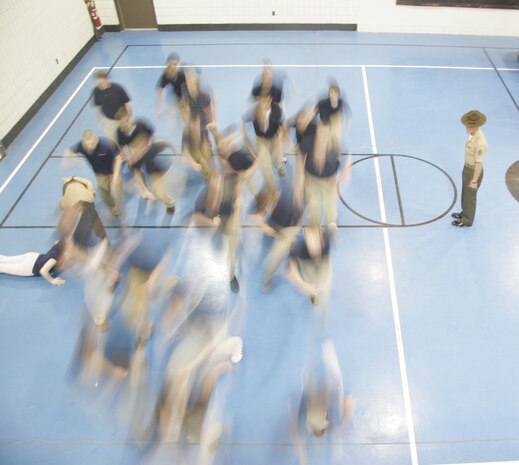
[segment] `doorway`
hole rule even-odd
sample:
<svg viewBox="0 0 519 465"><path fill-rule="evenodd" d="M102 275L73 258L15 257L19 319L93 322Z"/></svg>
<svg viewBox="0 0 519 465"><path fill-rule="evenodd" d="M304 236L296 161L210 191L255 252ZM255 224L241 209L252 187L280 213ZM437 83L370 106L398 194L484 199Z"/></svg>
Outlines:
<svg viewBox="0 0 519 465"><path fill-rule="evenodd" d="M157 29L157 24L153 0L117 0L115 1L122 29Z"/></svg>

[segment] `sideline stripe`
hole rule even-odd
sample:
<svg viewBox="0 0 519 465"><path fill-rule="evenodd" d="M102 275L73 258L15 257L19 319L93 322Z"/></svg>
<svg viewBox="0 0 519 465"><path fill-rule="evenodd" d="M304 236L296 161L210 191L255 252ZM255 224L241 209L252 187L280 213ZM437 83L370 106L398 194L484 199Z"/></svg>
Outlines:
<svg viewBox="0 0 519 465"><path fill-rule="evenodd" d="M90 77L96 68L92 68L86 76L66 102L51 122L26 154L0 188L0 195L10 182L39 144L56 122L80 90L85 83Z"/></svg>
<svg viewBox="0 0 519 465"><path fill-rule="evenodd" d="M388 276L396 338L401 380L403 392L405 413L407 422L409 443L412 465L418 465L418 460L416 443L414 425L412 415L408 381L400 320L396 290L388 228L383 228L383 233L386 256ZM377 148L373 122L371 105L366 70L363 65L362 73L371 140L373 153L377 155ZM373 157L374 162L381 217L381 221L387 223L378 157Z"/></svg>
<svg viewBox="0 0 519 465"><path fill-rule="evenodd" d="M271 66L274 68L391 68L414 69L427 69L450 70L471 70L494 71L494 67L467 67L445 66L423 65L379 65L373 64L369 65L361 64L277 64ZM207 68L262 68L264 64L197 64L195 65L179 65L180 68L192 67ZM127 66L116 66L111 69L165 69L166 65L129 65ZM98 67L95 69L107 69L110 67Z"/></svg>

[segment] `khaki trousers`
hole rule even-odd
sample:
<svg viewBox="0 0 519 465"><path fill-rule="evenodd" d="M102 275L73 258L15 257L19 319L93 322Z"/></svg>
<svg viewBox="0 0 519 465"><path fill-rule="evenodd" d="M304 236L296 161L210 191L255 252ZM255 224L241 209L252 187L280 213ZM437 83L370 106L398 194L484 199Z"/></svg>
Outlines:
<svg viewBox="0 0 519 465"><path fill-rule="evenodd" d="M478 189L473 189L468 186L473 178L474 172L474 168L467 165L465 165L462 174L462 192L461 196L462 216L461 221L465 224L470 226L473 224L475 216L477 201L477 193L482 182L483 176L483 168L477 184Z"/></svg>
<svg viewBox="0 0 519 465"><path fill-rule="evenodd" d="M274 236L274 241L267 257L266 262L264 278L264 283L268 283L272 280L273 276L278 269L282 262L288 255L292 246L296 239L298 234L301 229L301 226L292 226L290 227L283 228Z"/></svg>
<svg viewBox="0 0 519 465"><path fill-rule="evenodd" d="M147 339L151 333L151 324L148 317L148 309L149 303L147 287L147 283L151 275L151 271L147 271L131 266L128 272L126 301L123 307L123 314L129 328L135 331L140 338Z"/></svg>
<svg viewBox="0 0 519 465"><path fill-rule="evenodd" d="M305 171L304 180L304 186L305 202L307 206L310 224L321 224L322 214L324 209L324 224L336 223L337 215L337 194L336 177L335 175L325 178L316 177Z"/></svg>
<svg viewBox="0 0 519 465"><path fill-rule="evenodd" d="M278 189L276 181L273 172L273 166L277 169L281 163L281 149L282 149L280 136L278 135L270 139L257 136L256 139L256 154L258 158L261 171L267 188L270 193L275 193Z"/></svg>
<svg viewBox="0 0 519 465"><path fill-rule="evenodd" d="M118 145L117 131L119 127L119 121L108 118L102 114L101 119L101 124L106 136L110 139L116 144Z"/></svg>
<svg viewBox="0 0 519 465"><path fill-rule="evenodd" d="M119 209L123 202L122 180L121 176L114 192L112 192L111 187L113 176L112 174L96 174L96 178L98 187L102 198L106 205L111 209Z"/></svg>
<svg viewBox="0 0 519 465"><path fill-rule="evenodd" d="M149 178L152 190L155 196L165 204L168 208L174 206L174 200L168 195L167 190L167 178L166 173L160 172L149 174Z"/></svg>

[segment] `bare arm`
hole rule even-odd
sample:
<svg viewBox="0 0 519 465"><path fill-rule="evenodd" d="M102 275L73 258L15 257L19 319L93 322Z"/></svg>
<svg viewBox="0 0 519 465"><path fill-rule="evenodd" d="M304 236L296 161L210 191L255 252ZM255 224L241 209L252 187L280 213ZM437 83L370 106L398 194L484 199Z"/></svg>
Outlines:
<svg viewBox="0 0 519 465"><path fill-rule="evenodd" d="M58 277L54 278L50 275L50 270L56 265L57 261L54 259L49 259L43 266L40 271L40 275L51 284L56 285L61 285L65 283L63 279Z"/></svg>
<svg viewBox="0 0 519 465"><path fill-rule="evenodd" d="M310 297L318 295L318 289L314 286L306 282L302 277L297 266L297 264L294 258L290 257L287 271L285 276L289 280L295 284L300 290L302 292Z"/></svg>
<svg viewBox="0 0 519 465"><path fill-rule="evenodd" d="M155 196L150 192L144 181L144 179L141 171L137 168L132 168L132 172L139 188L141 195L144 199L151 200L155 200Z"/></svg>

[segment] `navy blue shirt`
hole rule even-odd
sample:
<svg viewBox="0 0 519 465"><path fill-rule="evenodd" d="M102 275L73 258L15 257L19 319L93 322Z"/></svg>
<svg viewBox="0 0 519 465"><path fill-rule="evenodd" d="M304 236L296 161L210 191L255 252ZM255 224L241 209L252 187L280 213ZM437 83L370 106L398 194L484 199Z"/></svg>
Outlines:
<svg viewBox="0 0 519 465"><path fill-rule="evenodd" d="M334 108L332 107L330 98L329 97L320 101L319 101L316 108L317 108L321 121L325 123L329 122L332 115L339 112L343 112L344 103L342 99L339 99L338 102L337 107Z"/></svg>
<svg viewBox="0 0 519 465"><path fill-rule="evenodd" d="M283 121L283 113L280 107L276 103L272 103L271 107L271 111L269 117L268 126L266 132L260 125L257 119L256 110L257 112L257 107L256 107L245 114L242 118L244 122L253 122L254 129L257 136L266 138L270 139L277 135L279 130L282 125Z"/></svg>
<svg viewBox="0 0 519 465"><path fill-rule="evenodd" d="M328 149L325 158L324 165L321 172L318 172L315 167L314 158L314 149L316 134L316 128L310 129L310 125L303 136L299 145L301 153L306 156L305 163L305 171L314 176L321 178L328 178L335 175L337 173L340 164L338 151L331 146Z"/></svg>
<svg viewBox="0 0 519 465"><path fill-rule="evenodd" d="M115 158L119 153L119 148L109 139L101 136L96 147L92 153L87 153L81 142L80 142L70 148L71 152L83 154L92 167L94 173L107 175L113 173L113 163Z"/></svg>
<svg viewBox="0 0 519 465"><path fill-rule="evenodd" d="M173 91L178 99L182 97L182 89L185 82L185 75L183 70L179 69L175 77L168 76L166 70L162 75L158 83L158 88L164 89L167 85L171 85Z"/></svg>
<svg viewBox="0 0 519 465"><path fill-rule="evenodd" d="M290 251L290 257L302 260L311 260L312 258L309 252L305 239L304 235L304 231L301 231L295 243L292 247ZM320 258L328 256L330 251L330 241L328 233L324 230L322 230L322 246Z"/></svg>
<svg viewBox="0 0 519 465"><path fill-rule="evenodd" d="M42 268L49 260L53 259L57 261L62 253L63 245L61 241L60 241L53 245L53 246L48 252L44 254L40 254L37 258L33 266L32 272L34 276L40 276L40 272ZM51 271L55 271L55 265L49 270Z"/></svg>
<svg viewBox="0 0 519 465"><path fill-rule="evenodd" d="M124 105L131 100L125 90L119 85L112 82L108 89L102 90L97 87L94 90L94 101L96 106L101 106L102 113L109 119L115 119L116 114Z"/></svg>

